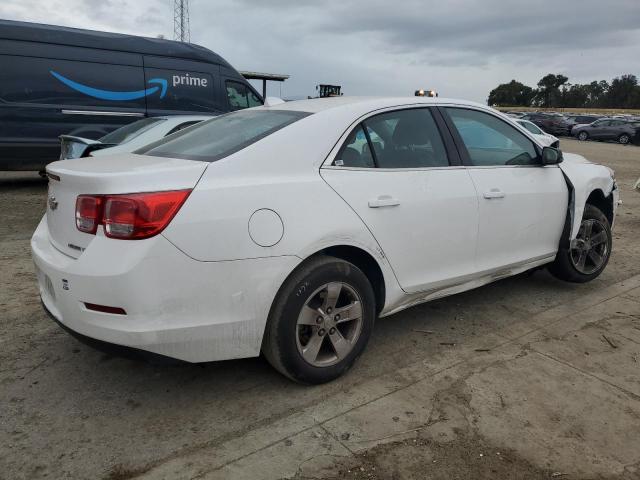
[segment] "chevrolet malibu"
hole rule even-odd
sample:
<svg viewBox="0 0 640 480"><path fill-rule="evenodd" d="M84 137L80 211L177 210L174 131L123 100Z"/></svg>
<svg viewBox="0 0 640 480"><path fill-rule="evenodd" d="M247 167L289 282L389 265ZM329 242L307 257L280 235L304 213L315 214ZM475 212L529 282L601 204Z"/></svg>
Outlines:
<svg viewBox="0 0 640 480"><path fill-rule="evenodd" d="M587 282L598 276L608 263L612 245L611 231L619 195L611 169L541 144L536 137L501 114L480 104L437 98L338 98L307 100L245 110L220 116L151 144L131 154L60 161L48 164L48 208L31 241L43 306L57 322L80 338L102 345L110 344L191 362L202 362L264 355L277 370L300 383L328 382L345 372L364 351L376 319L426 301L470 289L544 265L558 278L572 282Z"/></svg>

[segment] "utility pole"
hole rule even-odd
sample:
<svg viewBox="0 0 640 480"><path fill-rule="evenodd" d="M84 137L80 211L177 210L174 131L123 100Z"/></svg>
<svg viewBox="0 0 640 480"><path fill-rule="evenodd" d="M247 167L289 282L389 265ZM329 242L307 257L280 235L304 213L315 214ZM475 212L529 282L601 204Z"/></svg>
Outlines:
<svg viewBox="0 0 640 480"><path fill-rule="evenodd" d="M174 39L178 41L190 43L189 8L189 0L174 0Z"/></svg>

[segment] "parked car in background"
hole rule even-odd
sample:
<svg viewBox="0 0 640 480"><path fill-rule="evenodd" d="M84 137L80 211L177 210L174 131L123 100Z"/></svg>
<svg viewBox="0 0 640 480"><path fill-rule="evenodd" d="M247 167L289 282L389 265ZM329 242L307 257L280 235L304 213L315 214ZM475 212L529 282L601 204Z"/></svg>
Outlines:
<svg viewBox="0 0 640 480"><path fill-rule="evenodd" d="M572 128L571 135L582 141L590 139L595 140L614 140L622 144L627 144L631 142L636 138L638 130L640 126L640 122L632 122L625 120L604 118L587 125L577 125Z"/></svg>
<svg viewBox="0 0 640 480"><path fill-rule="evenodd" d="M527 130L539 140L543 145L550 146L555 148L559 148L560 143L558 138L545 132L536 125L530 121L521 119L517 119L516 122Z"/></svg>
<svg viewBox="0 0 640 480"><path fill-rule="evenodd" d="M567 122L570 128L576 125L586 124L590 124L599 119L606 118L601 115L581 115L571 114L566 116Z"/></svg>
<svg viewBox="0 0 640 480"><path fill-rule="evenodd" d="M169 136L131 154L58 161L47 166L49 185L47 212L30 240L43 305L57 322L92 344L114 344L193 362L201 362L264 355L278 371L301 383L328 382L345 372L363 352L378 316L386 316L419 303L460 292L545 265L559 279L583 283L598 277L609 261L618 194L611 169L550 147L491 108L471 102L423 97L393 98L339 97L282 103L222 115Z"/></svg>
<svg viewBox="0 0 640 480"><path fill-rule="evenodd" d="M60 135L61 146L60 153L60 160L91 156L112 155L117 153L132 152L139 148L205 120L212 118L211 116L198 116L178 115L173 116L149 117L141 119L117 129L98 140L94 140L68 135Z"/></svg>
<svg viewBox="0 0 640 480"><path fill-rule="evenodd" d="M154 38L149 38L31 23L0 20L0 170L43 170L46 164L57 159L59 152L59 136L64 134L91 139L97 139L122 126L144 117L183 114L217 114L262 104L262 99L249 83L221 56L199 45Z"/></svg>
<svg viewBox="0 0 640 480"><path fill-rule="evenodd" d="M570 128L566 118L561 114L557 113L537 112L535 113L530 113L522 117L523 119L531 121L546 132L556 135L568 135L570 132Z"/></svg>

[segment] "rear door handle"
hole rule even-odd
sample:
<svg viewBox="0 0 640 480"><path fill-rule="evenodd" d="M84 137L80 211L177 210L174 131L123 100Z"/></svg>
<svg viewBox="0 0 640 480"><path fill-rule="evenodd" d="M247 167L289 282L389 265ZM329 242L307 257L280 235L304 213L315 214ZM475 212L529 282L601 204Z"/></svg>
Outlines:
<svg viewBox="0 0 640 480"><path fill-rule="evenodd" d="M388 207L400 205L400 201L396 198L389 195L381 195L376 198L368 201L368 206L371 208L375 208Z"/></svg>
<svg viewBox="0 0 640 480"><path fill-rule="evenodd" d="M492 189L483 193L483 197L486 199L489 199L504 198L505 196L504 192L499 189L495 188Z"/></svg>

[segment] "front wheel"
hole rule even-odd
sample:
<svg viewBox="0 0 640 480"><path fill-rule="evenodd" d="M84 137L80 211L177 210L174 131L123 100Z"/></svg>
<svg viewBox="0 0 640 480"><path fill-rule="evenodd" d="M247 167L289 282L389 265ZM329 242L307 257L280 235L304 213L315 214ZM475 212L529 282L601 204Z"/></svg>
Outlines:
<svg viewBox="0 0 640 480"><path fill-rule="evenodd" d="M586 141L589 137L588 133L585 131L581 131L578 135L578 139L581 141Z"/></svg>
<svg viewBox="0 0 640 480"><path fill-rule="evenodd" d="M563 280L578 283L588 282L599 276L606 266L610 257L612 245L612 238L610 224L605 215L595 206L588 204L585 207L583 218L576 238L568 248L561 248L558 252L555 260L548 269L556 277Z"/></svg>
<svg viewBox="0 0 640 480"><path fill-rule="evenodd" d="M272 366L286 376L297 382L312 384L325 383L338 377L350 368L364 350L371 334L376 314L375 299L372 287L364 273L355 265L334 257L322 256L310 260L291 275L281 288L270 312L262 347L263 353Z"/></svg>

